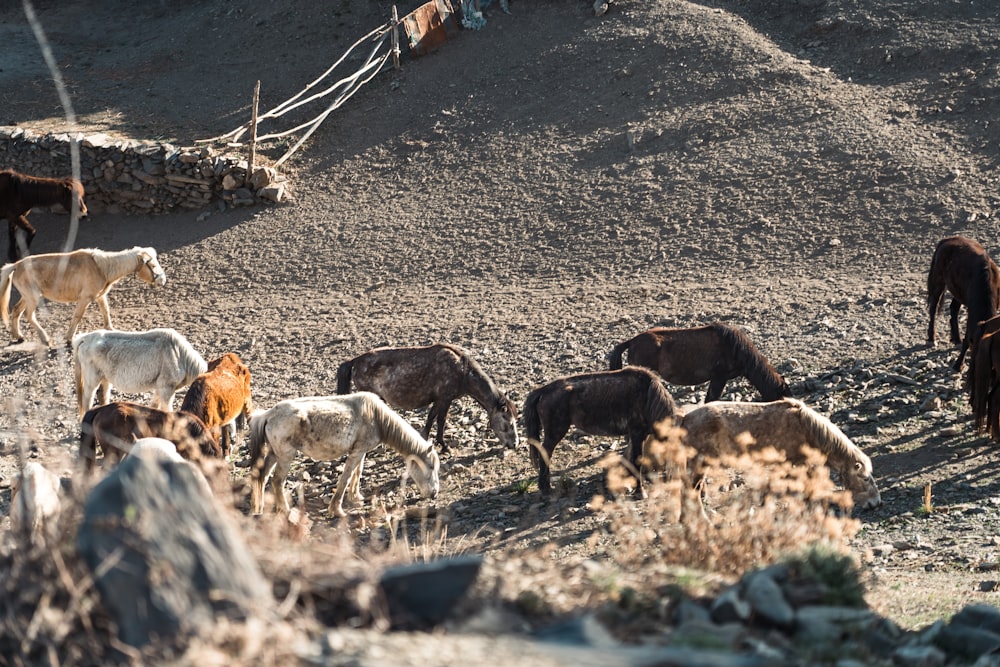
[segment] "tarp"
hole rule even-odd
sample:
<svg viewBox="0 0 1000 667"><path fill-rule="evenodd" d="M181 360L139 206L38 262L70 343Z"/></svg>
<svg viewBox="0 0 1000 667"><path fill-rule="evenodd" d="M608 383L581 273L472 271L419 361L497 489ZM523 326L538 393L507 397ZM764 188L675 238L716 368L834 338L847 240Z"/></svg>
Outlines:
<svg viewBox="0 0 1000 667"><path fill-rule="evenodd" d="M401 21L407 36L411 52L415 55L424 55L435 50L450 37L457 35L459 28L456 22L453 9L449 0L431 0L404 17Z"/></svg>

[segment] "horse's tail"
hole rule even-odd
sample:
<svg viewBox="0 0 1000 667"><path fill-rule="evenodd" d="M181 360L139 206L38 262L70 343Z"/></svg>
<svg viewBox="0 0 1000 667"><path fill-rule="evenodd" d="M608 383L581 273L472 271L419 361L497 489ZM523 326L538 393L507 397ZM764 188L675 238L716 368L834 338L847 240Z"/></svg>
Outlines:
<svg viewBox="0 0 1000 667"><path fill-rule="evenodd" d="M617 370L623 368L623 354L630 346L634 339L629 339L615 346L608 355L610 370Z"/></svg>
<svg viewBox="0 0 1000 667"><path fill-rule="evenodd" d="M742 330L722 324L716 324L713 328L733 353L736 360L743 369L743 374L760 393L763 400L772 401L782 398L791 397L791 392L785 380Z"/></svg>
<svg viewBox="0 0 1000 667"><path fill-rule="evenodd" d="M522 417L524 424L526 440L528 444L530 457L533 463L537 466L539 459L541 447L540 439L541 435L541 420L538 411L538 404L542 391L540 389L529 392L527 396L522 411Z"/></svg>
<svg viewBox="0 0 1000 667"><path fill-rule="evenodd" d="M264 471L269 448L267 440L266 429L268 418L268 412L258 412L253 414L250 420L250 433L248 445L251 470L251 511L254 515L263 513L263 490L265 479Z"/></svg>
<svg viewBox="0 0 1000 667"><path fill-rule="evenodd" d="M337 394L341 395L350 393L354 359L351 359L340 364L337 371Z"/></svg>
<svg viewBox="0 0 1000 667"><path fill-rule="evenodd" d="M97 415L97 407L86 412L81 422L79 457L84 463L85 471L89 473L93 470L96 460L96 448L97 444L95 431L93 423Z"/></svg>
<svg viewBox="0 0 1000 667"><path fill-rule="evenodd" d="M13 273L16 264L5 264L0 272L0 316L4 325L9 328L10 322L9 304L12 289Z"/></svg>

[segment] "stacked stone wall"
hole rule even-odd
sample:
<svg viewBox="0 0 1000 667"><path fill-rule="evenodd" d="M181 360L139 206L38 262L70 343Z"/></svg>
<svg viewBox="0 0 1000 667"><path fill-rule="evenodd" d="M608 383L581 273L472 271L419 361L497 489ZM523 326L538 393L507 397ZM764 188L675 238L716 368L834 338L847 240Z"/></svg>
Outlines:
<svg viewBox="0 0 1000 667"><path fill-rule="evenodd" d="M281 184L275 185L275 171L267 167L256 168L251 179L246 179L247 161L238 155L220 154L209 146L182 148L166 143L149 143L113 138L103 134L86 135L50 134L40 135L18 127L0 126L0 168L37 176L65 177L71 174L71 140L75 139L80 146L81 178L85 188L88 208L95 212L156 214L216 206L223 207L252 205L263 199L280 201L284 190Z"/></svg>

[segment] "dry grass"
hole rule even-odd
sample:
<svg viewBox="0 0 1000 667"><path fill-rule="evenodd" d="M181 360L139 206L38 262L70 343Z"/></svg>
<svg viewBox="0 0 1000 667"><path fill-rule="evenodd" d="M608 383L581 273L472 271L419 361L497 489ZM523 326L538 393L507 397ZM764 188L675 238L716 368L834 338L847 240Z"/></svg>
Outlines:
<svg viewBox="0 0 1000 667"><path fill-rule="evenodd" d="M553 559L549 550L513 553L488 559L459 616L464 618L485 608L516 614L524 626L543 625L564 615L596 611L624 640L655 632L666 624L671 603L680 594L695 596L712 592L749 569L801 554L803 545L824 545L833 555L847 554L847 543L860 524L847 516L851 496L835 489L819 453L810 456L807 465L793 466L774 450L699 461L675 428L663 428L647 445L646 467L659 475L648 487L649 499L641 503L626 497L633 480L620 458L607 458L608 487L618 499L594 498L589 507L606 517L605 533L614 539L611 559L581 558L575 562ZM449 540L445 529L437 522L386 516L385 540L361 544L349 527L318 540L305 537L309 527L274 515L254 520L232 512L274 593L274 607L243 623L223 618L201 635L156 644L141 651L119 644L112 621L102 610L88 571L75 552L75 527L79 525L83 498L77 498L63 515L51 548L31 546L12 534L0 554L0 664L86 665L111 662L138 664L169 658L176 665L271 664L304 658L329 626L389 629L389 616L376 581L384 567L456 555L462 540ZM706 480L696 485L695 471Z"/></svg>

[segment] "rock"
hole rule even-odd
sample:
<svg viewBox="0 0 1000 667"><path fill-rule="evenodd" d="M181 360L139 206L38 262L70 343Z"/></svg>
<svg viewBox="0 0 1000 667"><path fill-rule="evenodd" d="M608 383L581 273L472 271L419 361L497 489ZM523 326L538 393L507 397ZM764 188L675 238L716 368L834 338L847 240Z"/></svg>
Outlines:
<svg viewBox="0 0 1000 667"><path fill-rule="evenodd" d="M754 572L746 580L744 596L753 611L753 616L769 624L783 628L791 627L795 619L795 612L784 597L781 587L769 576L763 572Z"/></svg>
<svg viewBox="0 0 1000 667"><path fill-rule="evenodd" d="M279 203L283 200L285 188L284 182L269 186L264 187L257 191L257 196L261 199Z"/></svg>
<svg viewBox="0 0 1000 667"><path fill-rule="evenodd" d="M458 600L473 583L482 564L482 556L467 556L389 568L381 576L379 582L387 603L390 619L394 627L424 627L437 625L444 621Z"/></svg>
<svg viewBox="0 0 1000 667"><path fill-rule="evenodd" d="M944 651L949 658L965 661L972 661L982 655L996 651L1000 648L1000 634L976 627L952 623L944 625L934 638L934 645Z"/></svg>
<svg viewBox="0 0 1000 667"><path fill-rule="evenodd" d="M996 634L1000 634L1000 609L991 605L979 604L974 604L965 607L952 617L949 623L951 625L963 625L969 627L987 630Z"/></svg>
<svg viewBox="0 0 1000 667"><path fill-rule="evenodd" d="M737 622L744 623L750 618L751 607L740 595L736 587L730 587L717 597L710 607L710 618L716 623L724 623Z"/></svg>
<svg viewBox="0 0 1000 667"><path fill-rule="evenodd" d="M938 649L932 646L913 645L901 647L894 652L892 658L894 664L900 667L940 667L945 664L946 657L944 653Z"/></svg>
<svg viewBox="0 0 1000 667"><path fill-rule="evenodd" d="M272 184L277 179L277 171L270 167L257 167L247 181L247 185L254 190L258 191Z"/></svg>
<svg viewBox="0 0 1000 667"><path fill-rule="evenodd" d="M269 587L238 532L212 498L204 490L199 479L189 465L130 456L95 488L87 499L78 538L79 551L94 576L101 599L115 621L122 641L137 648L145 645L155 636L166 638L197 632L225 614L240 619L266 612L274 604Z"/></svg>
<svg viewBox="0 0 1000 667"><path fill-rule="evenodd" d="M620 644L592 614L586 614L582 616L570 618L544 628L535 633L536 638L545 641L600 648L607 648L616 646Z"/></svg>

